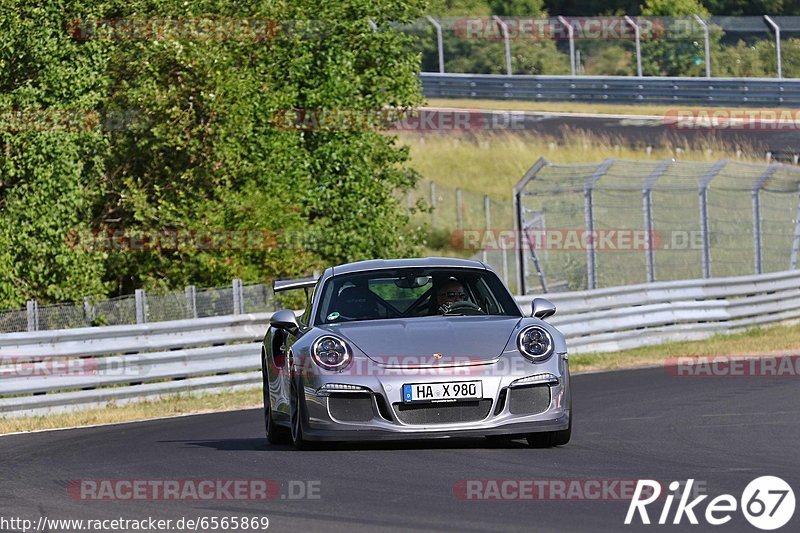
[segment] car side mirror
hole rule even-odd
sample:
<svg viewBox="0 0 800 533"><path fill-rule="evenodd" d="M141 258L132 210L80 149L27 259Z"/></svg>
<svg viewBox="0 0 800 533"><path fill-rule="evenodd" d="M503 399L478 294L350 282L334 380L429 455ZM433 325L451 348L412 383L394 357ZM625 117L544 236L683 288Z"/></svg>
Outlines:
<svg viewBox="0 0 800 533"><path fill-rule="evenodd" d="M540 319L544 319L555 314L556 312L556 307L553 303L546 299L542 298L534 298L532 302L532 311L531 316Z"/></svg>
<svg viewBox="0 0 800 533"><path fill-rule="evenodd" d="M300 328L294 311L286 309L284 310L277 311L270 317L270 326L279 329L283 329L291 333L295 332Z"/></svg>

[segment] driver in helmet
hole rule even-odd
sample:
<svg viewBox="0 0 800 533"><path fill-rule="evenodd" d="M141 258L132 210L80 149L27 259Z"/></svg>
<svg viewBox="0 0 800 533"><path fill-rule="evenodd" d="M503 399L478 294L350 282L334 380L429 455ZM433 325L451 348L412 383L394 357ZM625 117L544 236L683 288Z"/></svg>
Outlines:
<svg viewBox="0 0 800 533"><path fill-rule="evenodd" d="M439 285L436 291L437 304L440 312L446 312L447 307L456 302L467 301L467 295L464 286L458 280L451 278Z"/></svg>

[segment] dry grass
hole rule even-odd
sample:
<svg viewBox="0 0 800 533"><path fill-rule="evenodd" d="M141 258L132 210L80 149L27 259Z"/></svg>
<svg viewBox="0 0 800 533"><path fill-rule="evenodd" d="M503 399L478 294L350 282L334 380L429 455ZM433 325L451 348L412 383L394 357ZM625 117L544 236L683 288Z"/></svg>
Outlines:
<svg viewBox="0 0 800 533"><path fill-rule="evenodd" d="M792 325L754 329L731 335L716 335L704 341L668 343L617 352L600 354L584 354L570 356L570 367L575 372L621 369L660 364L667 358L682 356L751 355L761 355L778 353L785 354L800 354L800 325Z"/></svg>
<svg viewBox="0 0 800 533"><path fill-rule="evenodd" d="M639 149L625 147L623 142L608 136L600 136L577 130L567 132L565 139L561 141L529 133L487 133L476 135L458 133L446 134L412 134L406 133L399 135L400 142L410 148L411 164L424 178L452 188L460 187L465 190L488 195L498 200L510 201L512 187L534 163L541 156L554 163L583 163L600 162L610 157L634 160L661 160L671 158L689 161L716 161L725 157L730 157L729 148L710 138L705 142L677 148L655 147L648 152L644 146Z"/></svg>
<svg viewBox="0 0 800 533"><path fill-rule="evenodd" d="M148 401L68 413L26 418L0 418L0 434L60 428L107 424L181 415L236 410L262 406L262 395L260 387L245 390L195 396L191 395L179 395L157 401Z"/></svg>
<svg viewBox="0 0 800 533"><path fill-rule="evenodd" d="M649 115L660 116L675 110L677 106L661 105L634 105L572 102L539 102L515 100L449 99L429 99L425 105L432 107L496 110L543 112L585 113L600 114ZM712 109L716 110L729 109L742 109L737 108L690 106L682 106L681 109ZM760 108L765 109L774 111L774 108ZM750 109L759 109L757 106Z"/></svg>

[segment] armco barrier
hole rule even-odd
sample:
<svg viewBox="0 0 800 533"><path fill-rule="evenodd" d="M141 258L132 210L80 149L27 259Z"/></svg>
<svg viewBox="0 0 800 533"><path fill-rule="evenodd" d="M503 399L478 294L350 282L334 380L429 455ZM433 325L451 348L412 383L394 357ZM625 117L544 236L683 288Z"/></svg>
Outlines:
<svg viewBox="0 0 800 533"><path fill-rule="evenodd" d="M153 398L178 392L217 391L260 385L260 341L266 330L271 313L264 313L134 325L8 334L0 336L0 417L38 414ZM612 351L674 340L698 340L716 333L737 331L764 324L800 319L800 270L752 276L663 282L546 295L558 308L557 314L548 320L565 333L571 353ZM524 311L529 314L532 296L517 297Z"/></svg>
<svg viewBox="0 0 800 533"><path fill-rule="evenodd" d="M563 101L601 103L655 104L664 105L704 106L789 107L800 107L800 79L746 78L635 77L629 76L554 76L463 74L445 74L425 72L420 74L423 92L426 98L468 98L502 100Z"/></svg>

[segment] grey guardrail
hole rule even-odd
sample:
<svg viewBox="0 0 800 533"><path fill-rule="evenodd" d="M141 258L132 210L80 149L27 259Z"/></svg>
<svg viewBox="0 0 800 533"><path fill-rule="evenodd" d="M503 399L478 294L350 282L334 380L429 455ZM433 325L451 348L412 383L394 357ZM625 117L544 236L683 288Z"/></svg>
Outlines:
<svg viewBox="0 0 800 533"><path fill-rule="evenodd" d="M800 79L742 78L651 77L619 76L546 76L469 74L446 74L425 72L420 74L423 92L426 98L514 99L518 100L645 104L753 106L769 106L788 107L800 105Z"/></svg>
<svg viewBox="0 0 800 533"><path fill-rule="evenodd" d="M170 394L228 390L260 385L260 340L265 333L271 312L125 326L86 328L0 335L0 417L33 415L155 398ZM698 340L717 333L737 331L765 324L800 319L800 271L787 271L754 276L661 282L545 295L559 308L556 315L547 319L565 333L572 353L612 351L675 340ZM532 296L517 297L526 314L530 312Z"/></svg>

